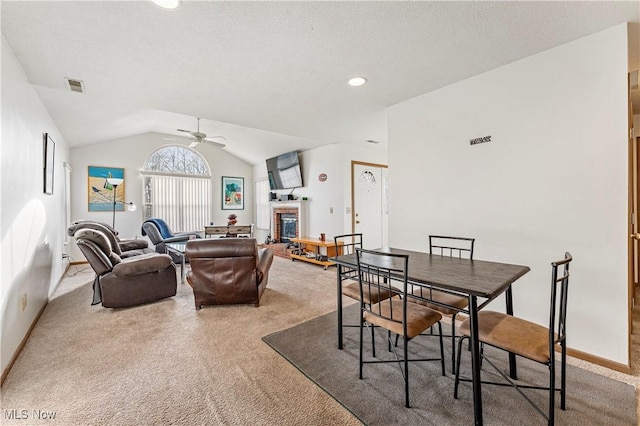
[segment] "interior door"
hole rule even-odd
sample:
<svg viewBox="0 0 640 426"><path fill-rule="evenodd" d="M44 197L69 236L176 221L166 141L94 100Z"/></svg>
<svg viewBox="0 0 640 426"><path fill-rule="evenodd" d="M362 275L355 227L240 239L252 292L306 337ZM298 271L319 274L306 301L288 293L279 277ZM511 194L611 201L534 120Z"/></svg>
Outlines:
<svg viewBox="0 0 640 426"><path fill-rule="evenodd" d="M378 248L388 245L387 236L388 214L386 210L387 188L387 173L386 166L368 163L352 162L352 228L354 233L363 233L363 248Z"/></svg>

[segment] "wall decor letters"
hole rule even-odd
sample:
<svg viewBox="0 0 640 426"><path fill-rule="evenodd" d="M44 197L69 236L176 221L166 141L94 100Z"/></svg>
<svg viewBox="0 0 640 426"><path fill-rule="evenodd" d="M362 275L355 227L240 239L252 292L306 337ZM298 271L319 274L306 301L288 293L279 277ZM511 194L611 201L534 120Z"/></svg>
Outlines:
<svg viewBox="0 0 640 426"><path fill-rule="evenodd" d="M474 145L482 143L490 142L491 140L491 136L489 135L490 136L486 136L473 139L470 139L470 145Z"/></svg>

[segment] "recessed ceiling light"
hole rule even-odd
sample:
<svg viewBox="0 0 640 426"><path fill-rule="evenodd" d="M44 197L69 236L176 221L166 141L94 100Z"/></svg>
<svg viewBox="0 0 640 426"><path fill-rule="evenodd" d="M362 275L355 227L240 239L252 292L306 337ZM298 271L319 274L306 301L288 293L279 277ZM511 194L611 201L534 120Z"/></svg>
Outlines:
<svg viewBox="0 0 640 426"><path fill-rule="evenodd" d="M355 87L363 85L367 82L367 79L363 77L359 76L351 78L348 82L349 84L350 85Z"/></svg>
<svg viewBox="0 0 640 426"><path fill-rule="evenodd" d="M152 0L153 3L163 8L168 9L175 9L179 7L181 3L181 0Z"/></svg>

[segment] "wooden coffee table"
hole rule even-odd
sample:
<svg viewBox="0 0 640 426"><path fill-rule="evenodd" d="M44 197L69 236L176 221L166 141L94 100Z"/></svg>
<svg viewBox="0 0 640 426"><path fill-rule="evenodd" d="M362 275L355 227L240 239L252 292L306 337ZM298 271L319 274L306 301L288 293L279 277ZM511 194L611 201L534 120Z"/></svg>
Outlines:
<svg viewBox="0 0 640 426"><path fill-rule="evenodd" d="M297 251L290 254L290 258L293 260L299 260L316 264L323 266L325 270L330 266L336 265L333 261L327 260L331 257L342 254L341 247L336 254L335 244L333 240L329 241L321 241L319 238L303 237L301 238L291 238L290 241L293 242L298 243L299 247ZM310 253L313 255L311 256L305 255L303 252ZM321 254L321 247L326 252Z"/></svg>

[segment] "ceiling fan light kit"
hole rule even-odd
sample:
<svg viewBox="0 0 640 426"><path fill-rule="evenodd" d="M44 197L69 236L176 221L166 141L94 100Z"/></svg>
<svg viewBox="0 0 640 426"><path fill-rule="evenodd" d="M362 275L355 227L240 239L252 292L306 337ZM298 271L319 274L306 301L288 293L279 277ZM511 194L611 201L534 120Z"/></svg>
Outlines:
<svg viewBox="0 0 640 426"><path fill-rule="evenodd" d="M158 6L164 9L170 9L168 10L177 9L181 4L181 0L152 0L153 3Z"/></svg>

